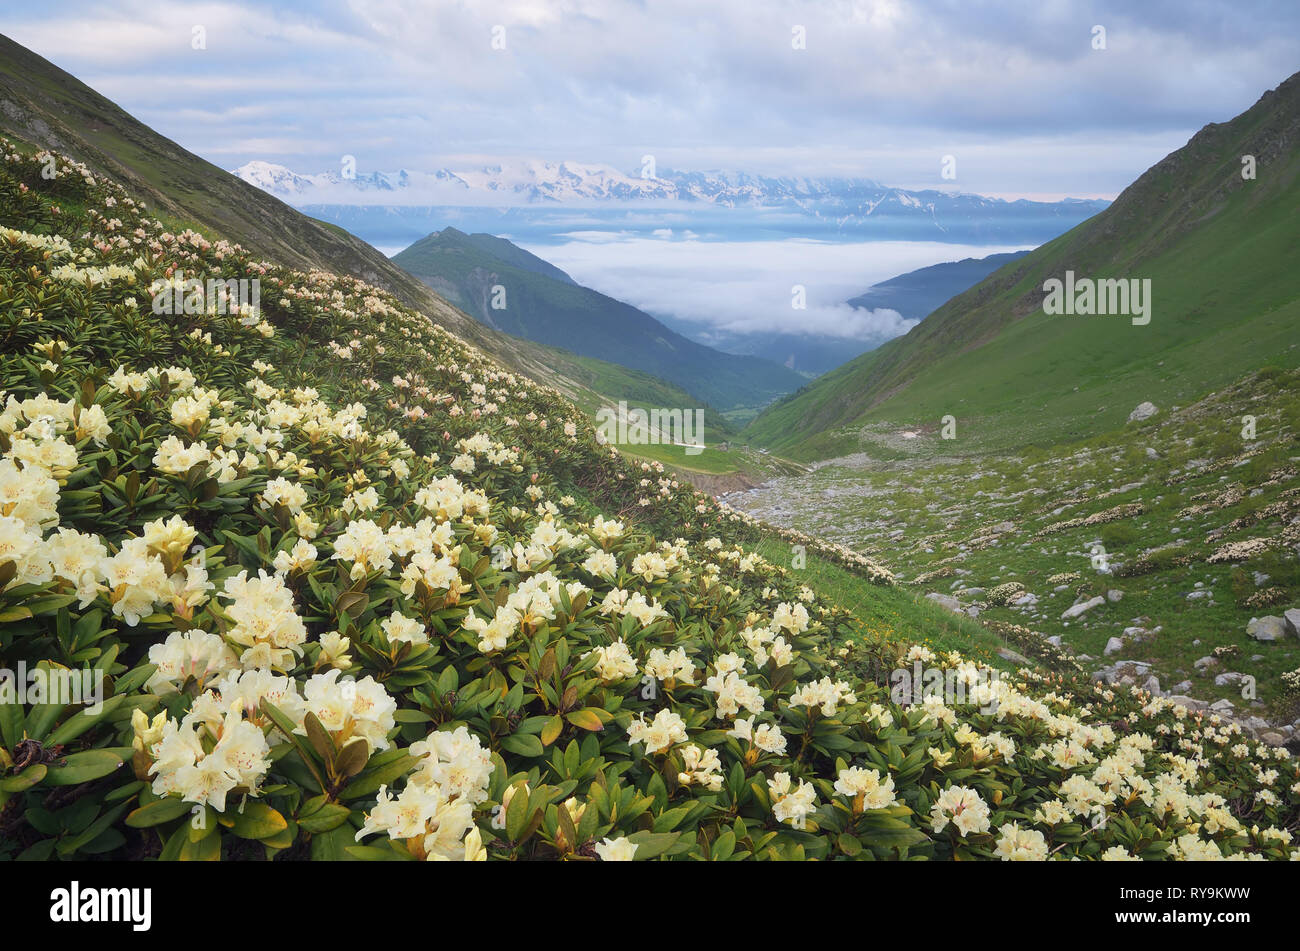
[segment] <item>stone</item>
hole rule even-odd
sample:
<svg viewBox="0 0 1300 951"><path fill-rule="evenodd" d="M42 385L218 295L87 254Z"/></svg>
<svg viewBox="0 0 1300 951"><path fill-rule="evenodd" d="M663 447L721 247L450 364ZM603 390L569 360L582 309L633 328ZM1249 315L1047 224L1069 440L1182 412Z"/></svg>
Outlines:
<svg viewBox="0 0 1300 951"><path fill-rule="evenodd" d="M1124 597L1124 592L1117 589L1111 589L1106 592L1106 599L1113 603L1119 602Z"/></svg>
<svg viewBox="0 0 1300 951"><path fill-rule="evenodd" d="M1243 722L1243 727L1249 732L1257 737L1271 726L1267 720L1257 716L1253 716L1246 718Z"/></svg>
<svg viewBox="0 0 1300 951"><path fill-rule="evenodd" d="M1188 680L1184 680L1175 685L1172 689L1174 693L1185 694L1192 689L1193 685L1192 681Z"/></svg>
<svg viewBox="0 0 1300 951"><path fill-rule="evenodd" d="M1158 408L1152 403L1148 401L1143 401L1133 410L1128 418L1128 422L1143 421L1153 416L1158 412Z"/></svg>
<svg viewBox="0 0 1300 951"><path fill-rule="evenodd" d="M1219 665L1218 659L1212 656L1208 655L1200 658L1194 662L1194 668L1199 671L1205 672Z"/></svg>
<svg viewBox="0 0 1300 951"><path fill-rule="evenodd" d="M1274 731L1263 731L1258 737L1261 742L1276 747L1282 747L1286 742L1286 737L1281 733Z"/></svg>
<svg viewBox="0 0 1300 951"><path fill-rule="evenodd" d="M1027 658L1020 654L1006 647L1000 647L997 651L999 656L1013 663L1023 666L1032 666L1032 662Z"/></svg>
<svg viewBox="0 0 1300 951"><path fill-rule="evenodd" d="M1155 696L1161 694L1161 687L1160 682L1157 676L1151 674L1143 684L1143 688Z"/></svg>
<svg viewBox="0 0 1300 951"><path fill-rule="evenodd" d="M1222 699L1210 704L1209 709L1217 713L1229 713L1235 709L1234 705L1230 700Z"/></svg>
<svg viewBox="0 0 1300 951"><path fill-rule="evenodd" d="M1300 638L1300 609L1292 608L1286 611L1282 614L1286 631L1290 636Z"/></svg>
<svg viewBox="0 0 1300 951"><path fill-rule="evenodd" d="M1062 620L1075 618L1096 607L1105 603L1105 598L1100 596L1096 596L1084 602L1076 604L1064 611L1061 616Z"/></svg>
<svg viewBox="0 0 1300 951"><path fill-rule="evenodd" d="M1285 622L1282 617L1272 616L1266 616L1259 618L1252 618L1248 624L1246 630L1247 635L1263 642L1271 642L1281 639L1287 632Z"/></svg>
<svg viewBox="0 0 1300 951"><path fill-rule="evenodd" d="M931 592L926 595L926 598L953 612L960 612L961 608L960 601L953 596L937 592Z"/></svg>
<svg viewBox="0 0 1300 951"><path fill-rule="evenodd" d="M1124 646L1124 641L1117 637L1111 637L1106 644L1103 652L1105 656L1109 656L1123 650Z"/></svg>
<svg viewBox="0 0 1300 951"><path fill-rule="evenodd" d="M1244 674L1234 671L1225 672L1215 676L1214 681L1215 685L1221 687L1239 684L1243 679Z"/></svg>

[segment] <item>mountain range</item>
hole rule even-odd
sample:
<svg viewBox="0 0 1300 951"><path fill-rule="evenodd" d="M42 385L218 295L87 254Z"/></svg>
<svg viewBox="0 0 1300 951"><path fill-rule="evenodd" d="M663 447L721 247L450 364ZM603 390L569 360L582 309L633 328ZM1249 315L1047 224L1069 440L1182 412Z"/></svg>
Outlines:
<svg viewBox="0 0 1300 951"><path fill-rule="evenodd" d="M564 203L649 200L708 203L725 207L752 205L823 212L830 208L855 217L876 214L969 215L1094 213L1109 204L1105 200L1068 198L1057 202L1010 201L953 191L927 190L915 191L887 186L867 178L771 177L732 171L681 171L666 169L653 175L628 174L610 166L566 161L514 160L473 168L386 172L332 171L304 174L276 164L254 159L232 171L244 181L296 204L333 203L393 203L454 204L457 197L469 203L486 198L496 203Z"/></svg>
<svg viewBox="0 0 1300 951"><path fill-rule="evenodd" d="M250 161L232 172L243 180L315 216L336 223L380 247L407 244L443 223L460 229L550 240L574 228L575 210L582 209L579 219L606 230L632 231L662 228L665 206L685 216L685 227L716 235L731 233L849 239L939 240L994 244L1037 244L1059 234L1107 206L1103 199L1066 199L1056 202L1010 201L953 191L897 189L866 178L765 177L742 172L661 170L647 178L604 165L518 160L479 167L428 171L329 171L306 174L263 161Z"/></svg>

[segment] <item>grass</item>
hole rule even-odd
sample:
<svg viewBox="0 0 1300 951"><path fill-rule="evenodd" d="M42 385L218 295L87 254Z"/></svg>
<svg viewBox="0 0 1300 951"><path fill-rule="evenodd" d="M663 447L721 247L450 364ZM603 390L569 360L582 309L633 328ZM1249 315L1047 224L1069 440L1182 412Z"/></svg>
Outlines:
<svg viewBox="0 0 1300 951"><path fill-rule="evenodd" d="M826 465L796 478L777 480L732 502L750 513L790 528L821 533L883 562L907 580L918 598L931 591L955 593L963 603L981 605L980 620L1013 622L1062 639L1069 650L1092 657L1092 670L1119 658L1152 663L1164 689L1189 679L1193 697L1231 700L1240 709L1267 711L1281 701L1280 675L1300 666L1300 639L1258 643L1244 633L1249 619L1300 605L1300 564L1292 520L1300 516L1300 372L1279 370L1246 378L1179 410L1054 449L941 456L938 447L903 458ZM1216 684L1193 665L1219 646L1238 651L1212 673L1235 671L1254 677L1262 707L1252 707L1239 688ZM1039 600L1036 605L991 606L974 590L1018 581ZM1269 538L1274 548L1249 559L1211 562L1207 558L1227 543ZM1073 603L1113 591L1123 593L1072 621L1060 617ZM1142 639L1127 638L1121 652L1109 658L1102 653L1108 641L1131 626L1158 632ZM1247 443L1241 436L1242 415L1256 415L1256 441ZM1098 573L1091 557L1097 544L1104 547L1111 574ZM1103 514L1110 519L1071 527L1069 522ZM1279 603L1264 605L1269 590ZM928 623L904 613L911 623Z"/></svg>
<svg viewBox="0 0 1300 951"><path fill-rule="evenodd" d="M851 611L861 619L869 632L892 641L921 644L937 651L957 650L968 658L1006 669L1017 666L997 653L1005 642L978 622L952 613L904 588L874 585L836 565L808 553L803 568L794 569L793 574L826 598ZM792 568L795 554L788 543L774 537L756 544L755 550L774 564Z"/></svg>

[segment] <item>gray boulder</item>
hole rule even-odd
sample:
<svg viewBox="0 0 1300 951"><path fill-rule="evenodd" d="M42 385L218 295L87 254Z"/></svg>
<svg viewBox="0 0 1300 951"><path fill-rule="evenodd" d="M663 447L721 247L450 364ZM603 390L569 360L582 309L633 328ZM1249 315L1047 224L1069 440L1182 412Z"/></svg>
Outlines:
<svg viewBox="0 0 1300 951"><path fill-rule="evenodd" d="M1290 608L1282 614L1286 631L1290 636L1300 638L1300 609L1296 608Z"/></svg>
<svg viewBox="0 0 1300 951"><path fill-rule="evenodd" d="M1247 635L1263 642L1272 642L1282 639L1287 633L1286 624L1282 617L1272 616L1267 616L1259 618L1252 618L1248 624L1246 630Z"/></svg>
<svg viewBox="0 0 1300 951"><path fill-rule="evenodd" d="M1064 620L1075 618L1096 607L1105 603L1105 598L1100 596L1096 596L1087 601L1076 604L1067 609L1062 613L1061 618Z"/></svg>
<svg viewBox="0 0 1300 951"><path fill-rule="evenodd" d="M1158 412L1158 408L1152 403L1148 401L1143 401L1133 410L1128 418L1130 422L1145 420L1153 416Z"/></svg>
<svg viewBox="0 0 1300 951"><path fill-rule="evenodd" d="M953 612L959 612L961 609L961 605L958 599L950 595L937 592L931 592L926 595L926 598Z"/></svg>

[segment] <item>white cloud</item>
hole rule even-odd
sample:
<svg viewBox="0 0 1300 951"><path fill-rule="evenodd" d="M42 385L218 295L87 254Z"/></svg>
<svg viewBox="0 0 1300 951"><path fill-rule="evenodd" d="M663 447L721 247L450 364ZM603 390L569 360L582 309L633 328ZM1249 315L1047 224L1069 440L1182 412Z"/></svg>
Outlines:
<svg viewBox="0 0 1300 951"><path fill-rule="evenodd" d="M836 243L797 239L774 241L706 241L618 236L600 232L569 235L570 240L560 245L526 245L527 249L562 269L579 282L658 316L670 316L695 325L699 334L722 330L733 333L776 332L822 335L878 341L906 332L913 324L891 310L866 311L843 303L884 279L931 264L1019 249L1011 247L892 241ZM805 287L806 309L792 308L792 286Z"/></svg>
<svg viewBox="0 0 1300 951"><path fill-rule="evenodd" d="M1300 7L1293 3L1096 0L1039 4L846 0L655 0L423 0L334 0L270 3L52 0L7 12L5 30L201 155L275 161L314 157L304 170L331 167L345 153L367 168L435 168L462 154L574 159L633 169L648 152L676 168L737 168L771 174L827 175L835 170L901 185L938 184L938 156L957 154L962 188L989 194L1112 195L1206 122L1230 119L1294 70ZM1091 27L1107 25L1107 50L1091 50ZM207 28L208 50L190 50L192 26ZM791 50L791 26L806 27L808 49ZM491 30L505 26L506 49L491 49Z"/></svg>

